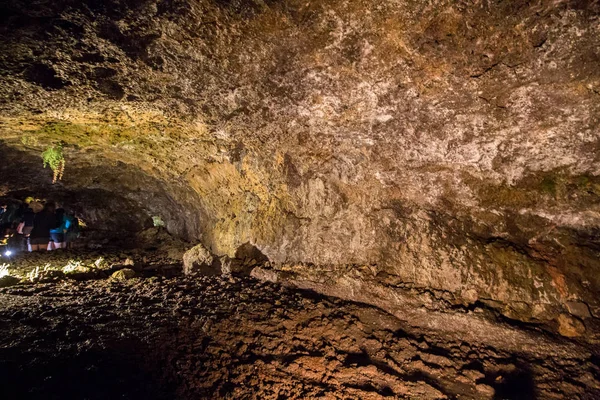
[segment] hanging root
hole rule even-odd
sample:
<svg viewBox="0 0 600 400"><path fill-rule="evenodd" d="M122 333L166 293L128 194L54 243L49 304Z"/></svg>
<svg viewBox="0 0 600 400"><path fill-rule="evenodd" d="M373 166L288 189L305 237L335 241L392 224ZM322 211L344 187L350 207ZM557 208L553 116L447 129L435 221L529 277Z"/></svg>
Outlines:
<svg viewBox="0 0 600 400"><path fill-rule="evenodd" d="M64 173L65 165L65 161L61 160L55 169L53 169L53 180L52 182L53 184L62 179Z"/></svg>

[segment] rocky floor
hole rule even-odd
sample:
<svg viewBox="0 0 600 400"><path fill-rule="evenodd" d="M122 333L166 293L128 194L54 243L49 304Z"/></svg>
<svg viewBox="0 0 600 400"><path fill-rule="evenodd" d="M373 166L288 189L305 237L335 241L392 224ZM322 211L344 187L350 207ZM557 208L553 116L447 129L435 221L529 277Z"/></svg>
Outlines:
<svg viewBox="0 0 600 400"><path fill-rule="evenodd" d="M446 332L416 330L383 311L370 307L246 278L148 275L138 271L138 277L124 280L94 278L89 280L59 279L23 283L0 290L0 398L5 399L328 399L374 399L385 398L434 399L600 399L600 359L594 351L566 340L544 337L544 341L555 341L557 351L546 353L510 353L493 347L465 341ZM67 258L73 254L39 255L30 257ZM122 256L114 256L116 266Z"/></svg>

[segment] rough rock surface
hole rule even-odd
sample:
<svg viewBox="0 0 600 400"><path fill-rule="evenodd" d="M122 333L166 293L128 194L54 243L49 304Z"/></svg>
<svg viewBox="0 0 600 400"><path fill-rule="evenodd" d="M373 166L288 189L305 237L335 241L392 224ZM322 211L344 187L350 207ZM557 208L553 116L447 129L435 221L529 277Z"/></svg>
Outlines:
<svg viewBox="0 0 600 400"><path fill-rule="evenodd" d="M600 394L600 370L594 348L576 345L563 338L553 339L534 331L525 332L531 339L515 351L471 341L452 331L414 329L378 309L248 279L209 277L152 278L117 282L111 280L24 285L0 291L0 398L7 399L123 398L128 399L279 399L283 398L370 399L396 398L419 399L596 399ZM473 323L472 330L486 328Z"/></svg>
<svg viewBox="0 0 600 400"><path fill-rule="evenodd" d="M7 287L15 285L19 282L19 279L15 277L8 275L10 276L6 276L0 277L0 288Z"/></svg>
<svg viewBox="0 0 600 400"><path fill-rule="evenodd" d="M111 279L121 281L131 279L135 277L135 271L131 269L127 268L124 268L114 272L111 276Z"/></svg>
<svg viewBox="0 0 600 400"><path fill-rule="evenodd" d="M25 253L14 256L6 263L8 275L1 279L9 286L53 281L72 280L82 281L109 278L112 274L126 269L133 272L139 276L150 276L158 273L165 276L180 274L182 269L181 258L174 259L168 256L168 251L160 250L121 250L117 252L113 250L98 250L70 249L60 251ZM122 274L131 275L130 271Z"/></svg>
<svg viewBox="0 0 600 400"><path fill-rule="evenodd" d="M183 256L183 273L190 274L197 272L207 275L213 275L222 273L219 268L213 267L215 260L213 256L202 244L198 244L185 252Z"/></svg>
<svg viewBox="0 0 600 400"><path fill-rule="evenodd" d="M295 275L352 298L344 279L365 279L372 291L433 290L459 303L483 302L510 318L537 323L558 320L572 302L584 303L592 315L581 322L584 326L600 316L600 125L600 4L592 0L486 1L473 0L391 1L120 0L35 2L10 0L1 4L0 45L0 150L3 193L8 195L39 190L71 201L81 192L90 220L100 223L128 215L127 228L142 229L153 215L161 216L170 232L203 243L213 254L233 256L242 243L252 243L280 270L292 265ZM50 172L42 169L39 155L46 146L63 140L67 162L63 183L50 185ZM114 202L95 201L113 196Z"/></svg>

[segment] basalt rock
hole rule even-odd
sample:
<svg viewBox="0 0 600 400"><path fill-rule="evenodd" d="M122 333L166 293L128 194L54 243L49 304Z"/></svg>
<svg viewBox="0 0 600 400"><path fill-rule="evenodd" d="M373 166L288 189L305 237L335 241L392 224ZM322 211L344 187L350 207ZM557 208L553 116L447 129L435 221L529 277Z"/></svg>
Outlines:
<svg viewBox="0 0 600 400"><path fill-rule="evenodd" d="M270 399L276 397L294 399L408 399L431 400L456 399L472 400L493 399L598 399L600 391L596 351L534 330L519 330L519 341L513 341L509 350L503 344L503 337L514 339L514 329L504 328L499 339L487 344L471 340L448 326L446 331L415 329L376 308L247 279L195 276L180 276L173 278L157 277L116 282L108 280L81 282L66 281L39 285L25 285L0 290L0 393L4 399L23 398L23 386L28 388L27 398L85 398L93 399L122 398L154 400L176 399ZM471 330L484 328L473 324Z"/></svg>
<svg viewBox="0 0 600 400"><path fill-rule="evenodd" d="M575 318L567 314L560 314L557 319L559 325L558 329L560 334L567 337L574 337L581 336L585 332L585 328L582 322L577 318Z"/></svg>
<svg viewBox="0 0 600 400"><path fill-rule="evenodd" d="M203 245L214 255L232 257L245 242L262 252L277 272L295 264L294 274L309 283L327 278L328 291L361 297L346 288L350 279L392 296L372 300L380 306L407 290L445 294L447 304L485 304L510 318L530 322L560 322L568 313L583 318L582 303L592 316L580 323L592 327L600 311L600 6L594 1L489 2L448 0L418 1L282 1L150 0L29 2L14 0L2 4L0 31L0 158L1 190L7 197L41 191L75 208L100 230L134 233L152 226L152 216L159 216L170 233ZM51 185L52 173L42 168L40 153L48 146L62 141L67 164L62 182Z"/></svg>
<svg viewBox="0 0 600 400"><path fill-rule="evenodd" d="M122 281L134 278L136 274L134 270L128 268L124 268L115 272L111 275L111 279L117 281Z"/></svg>
<svg viewBox="0 0 600 400"><path fill-rule="evenodd" d="M202 244L198 244L184 253L183 258L183 270L185 274L192 274L198 272L205 275L211 275L220 274L221 272L218 266L218 258L216 261L213 256Z"/></svg>
<svg viewBox="0 0 600 400"><path fill-rule="evenodd" d="M0 277L0 288L8 287L13 286L19 283L20 280L17 278L9 275L5 275L7 276Z"/></svg>

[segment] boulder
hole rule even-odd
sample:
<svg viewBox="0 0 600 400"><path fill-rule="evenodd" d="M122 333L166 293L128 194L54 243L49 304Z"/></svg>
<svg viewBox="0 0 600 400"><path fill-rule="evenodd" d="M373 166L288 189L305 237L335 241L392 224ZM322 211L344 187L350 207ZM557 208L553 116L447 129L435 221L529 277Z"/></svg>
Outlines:
<svg viewBox="0 0 600 400"><path fill-rule="evenodd" d="M198 244L185 252L183 256L183 270L185 274L199 273L205 275L216 275L221 274L220 262L201 244Z"/></svg>
<svg viewBox="0 0 600 400"><path fill-rule="evenodd" d="M126 268L114 272L111 276L111 279L114 280L120 281L124 281L135 277L136 273L132 269Z"/></svg>

